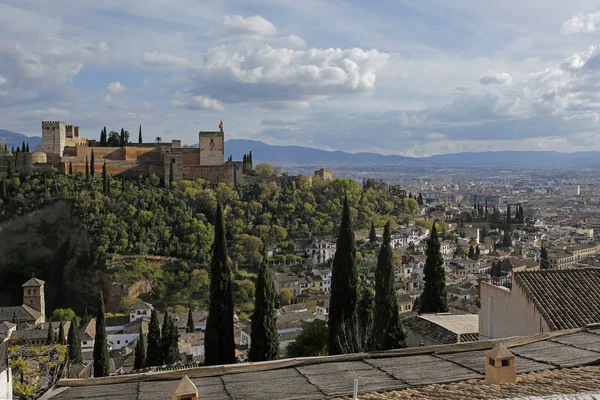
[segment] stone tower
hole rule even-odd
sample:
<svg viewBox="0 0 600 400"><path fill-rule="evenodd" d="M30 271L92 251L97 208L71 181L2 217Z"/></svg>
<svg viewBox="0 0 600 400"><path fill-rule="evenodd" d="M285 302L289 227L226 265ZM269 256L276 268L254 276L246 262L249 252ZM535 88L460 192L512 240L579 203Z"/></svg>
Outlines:
<svg viewBox="0 0 600 400"><path fill-rule="evenodd" d="M44 285L45 283L44 281L36 278L32 278L24 284L22 286L24 291L23 300L23 304L28 306L38 311L42 314L42 319L44 319L45 313Z"/></svg>
<svg viewBox="0 0 600 400"><path fill-rule="evenodd" d="M199 165L220 165L224 164L224 134L223 130L218 132L199 132L199 145L200 153Z"/></svg>
<svg viewBox="0 0 600 400"><path fill-rule="evenodd" d="M42 151L47 154L62 157L65 145L66 145L66 126L64 122L58 121L42 121Z"/></svg>

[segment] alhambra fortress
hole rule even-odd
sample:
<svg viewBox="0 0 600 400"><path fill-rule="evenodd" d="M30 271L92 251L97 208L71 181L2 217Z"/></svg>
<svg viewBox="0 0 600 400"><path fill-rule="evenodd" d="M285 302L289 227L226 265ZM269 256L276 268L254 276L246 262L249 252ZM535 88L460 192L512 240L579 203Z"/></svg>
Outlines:
<svg viewBox="0 0 600 400"><path fill-rule="evenodd" d="M65 174L71 168L73 172L85 172L86 161L91 162L93 151L95 170L99 172L106 161L108 173L112 175L148 175L155 174L166 182L169 178L172 164L173 181L180 181L184 179L202 179L217 183L224 183L234 186L241 184L243 179L242 168L243 162L224 160L224 131L221 123L219 131L199 132L199 148L182 147L181 140L173 140L169 143L128 143L123 147L106 147L95 141L81 137L80 128L60 121L42 121L42 138L41 151L23 152L16 153L16 169L21 172L28 172L35 169L45 169L56 168Z"/></svg>

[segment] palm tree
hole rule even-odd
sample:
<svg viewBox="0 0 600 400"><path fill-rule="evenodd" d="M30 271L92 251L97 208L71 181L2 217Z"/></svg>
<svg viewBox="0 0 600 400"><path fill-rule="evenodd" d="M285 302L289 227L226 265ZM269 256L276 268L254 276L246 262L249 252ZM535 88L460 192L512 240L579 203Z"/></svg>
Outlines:
<svg viewBox="0 0 600 400"><path fill-rule="evenodd" d="M159 143L162 141L162 138L157 136L155 139L156 142Z"/></svg>

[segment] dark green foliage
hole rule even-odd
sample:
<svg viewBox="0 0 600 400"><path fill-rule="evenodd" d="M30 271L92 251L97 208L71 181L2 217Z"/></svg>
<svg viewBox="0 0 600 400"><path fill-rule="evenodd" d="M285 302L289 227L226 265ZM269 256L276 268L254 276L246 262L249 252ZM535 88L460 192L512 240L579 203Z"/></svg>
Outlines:
<svg viewBox="0 0 600 400"><path fill-rule="evenodd" d="M161 348L162 356L163 363L168 365L173 363L179 359L179 354L178 341L179 335L176 327L172 319L169 314L168 310L166 310L164 316L163 324L162 329L161 344Z"/></svg>
<svg viewBox="0 0 600 400"><path fill-rule="evenodd" d="M90 174L92 178L94 177L95 173L95 157L93 149L92 149L91 153L90 168Z"/></svg>
<svg viewBox="0 0 600 400"><path fill-rule="evenodd" d="M433 222L430 236L427 242L426 259L424 270L424 278L425 284L423 292L420 298L420 304L419 313L435 313L448 311L446 286L445 281L445 271L443 265L443 258L440 252L440 245L436 227L436 221Z"/></svg>
<svg viewBox="0 0 600 400"><path fill-rule="evenodd" d="M99 377L108 376L110 373L110 364L108 348L108 342L106 332L105 312L103 295L102 291L100 291L96 316L96 327L94 343L93 356L94 363L93 366L93 377Z"/></svg>
<svg viewBox="0 0 600 400"><path fill-rule="evenodd" d="M512 246L512 240L511 227L509 224L505 224L504 228L503 241L503 246L507 248Z"/></svg>
<svg viewBox="0 0 600 400"><path fill-rule="evenodd" d="M139 128L138 143L141 144L143 143L142 136L142 129L140 124Z"/></svg>
<svg viewBox="0 0 600 400"><path fill-rule="evenodd" d="M25 142L23 140L22 146L21 148L23 152L25 152L26 146Z"/></svg>
<svg viewBox="0 0 600 400"><path fill-rule="evenodd" d="M78 317L73 317L70 324L67 341L68 347L68 357L71 362L75 364L82 363L81 342L79 330Z"/></svg>
<svg viewBox="0 0 600 400"><path fill-rule="evenodd" d="M417 204L418 202L419 206L423 206L424 202L423 197L421 193L419 193L417 200Z"/></svg>
<svg viewBox="0 0 600 400"><path fill-rule="evenodd" d="M125 132L123 128L122 127L120 134L120 144L119 142L120 147L124 147L125 145Z"/></svg>
<svg viewBox="0 0 600 400"><path fill-rule="evenodd" d="M26 146L26 150L24 151L29 152L30 152L29 145L27 142Z"/></svg>
<svg viewBox="0 0 600 400"><path fill-rule="evenodd" d="M69 165L68 174L71 175L73 174L72 163L73 162L69 162Z"/></svg>
<svg viewBox="0 0 600 400"><path fill-rule="evenodd" d="M507 224L511 222L512 221L511 214L511 207L509 203L507 206L506 217L506 221L505 221Z"/></svg>
<svg viewBox="0 0 600 400"><path fill-rule="evenodd" d="M371 225L369 232L369 241L372 243L374 243L377 239L375 227L374 223L372 220Z"/></svg>
<svg viewBox="0 0 600 400"><path fill-rule="evenodd" d="M56 341L56 340L52 326L52 319L50 319L48 327L47 338L47 344L50 345L54 344Z"/></svg>
<svg viewBox="0 0 600 400"><path fill-rule="evenodd" d="M235 348L233 326L233 316L234 310L232 284L232 272L228 260L224 219L221 204L217 202L217 207L215 223L215 234L211 266L210 295L209 313L205 335L205 365L235 364Z"/></svg>
<svg viewBox="0 0 600 400"><path fill-rule="evenodd" d="M276 295L270 271L264 254L263 261L260 266L257 280L254 312L252 316L251 337L251 345L249 353L249 359L254 362L276 360L279 355L279 336L277 328L277 320L275 304L275 299Z"/></svg>
<svg viewBox="0 0 600 400"><path fill-rule="evenodd" d="M3 179L1 185L1 193L0 193L2 200L6 201L8 198L7 184L7 180L5 179Z"/></svg>
<svg viewBox="0 0 600 400"><path fill-rule="evenodd" d="M173 162L170 162L169 180L169 188L171 188L173 187L174 179L174 171Z"/></svg>
<svg viewBox="0 0 600 400"><path fill-rule="evenodd" d="M480 247L478 244L475 251L474 259L477 260L480 258Z"/></svg>
<svg viewBox="0 0 600 400"><path fill-rule="evenodd" d="M191 333L195 332L195 324L193 318L193 314L191 306L189 309L187 323L186 327L186 331L187 333Z"/></svg>
<svg viewBox="0 0 600 400"><path fill-rule="evenodd" d="M107 145L107 133L106 128L105 126L101 132L100 141L100 146L102 147L106 147Z"/></svg>
<svg viewBox="0 0 600 400"><path fill-rule="evenodd" d="M139 337L135 347L134 370L137 370L143 368L145 364L146 352L145 339L140 325L139 333Z"/></svg>
<svg viewBox="0 0 600 400"><path fill-rule="evenodd" d="M86 155L85 168L85 181L88 182L89 180L89 165L88 158Z"/></svg>
<svg viewBox="0 0 600 400"><path fill-rule="evenodd" d="M107 170L106 161L105 161L102 168L102 175L103 187L103 191L106 195L108 192L108 177Z"/></svg>
<svg viewBox="0 0 600 400"><path fill-rule="evenodd" d="M332 272L329 324L329 335L328 342L329 354L334 355L343 353L339 342L343 334L342 329L342 325L347 321L351 321L355 316L358 298L358 272L357 267L355 238L351 219L349 202L347 196L345 196L343 206L342 219L339 233L336 244L336 253L334 257Z"/></svg>
<svg viewBox="0 0 600 400"><path fill-rule="evenodd" d="M62 345L66 344L65 341L65 337L63 321L61 320L59 324L59 328L58 332L57 343Z"/></svg>
<svg viewBox="0 0 600 400"><path fill-rule="evenodd" d="M163 360L162 359L163 355L161 349L161 332L157 313L155 309L153 309L151 315L147 340L148 341L145 360L145 367L153 366L162 365Z"/></svg>
<svg viewBox="0 0 600 400"><path fill-rule="evenodd" d="M391 229L389 221L384 227L383 242L379 251L377 263L377 268L375 272L375 302L374 319L376 327L373 331L373 348L376 350L386 350L405 347L404 339L405 341L404 333L400 319L396 293L394 289L394 274L395 268L393 264L393 250L391 244Z"/></svg>
<svg viewBox="0 0 600 400"><path fill-rule="evenodd" d="M494 261L492 264L490 271L490 275L493 277L500 277L502 274L500 261Z"/></svg>
<svg viewBox="0 0 600 400"><path fill-rule="evenodd" d="M547 270L545 269L550 269L550 265L548 257L548 252L546 247L542 244L541 250L540 253L540 269Z"/></svg>
<svg viewBox="0 0 600 400"><path fill-rule="evenodd" d="M296 337L295 342L291 343L287 348L287 353L288 357L300 357L323 356L327 355L328 345L328 339L329 333L327 325L323 321L315 320L314 321L306 325L300 334Z"/></svg>
<svg viewBox="0 0 600 400"><path fill-rule="evenodd" d="M473 245L471 244L469 248L468 254L468 258L470 259L474 259L475 255L475 253Z"/></svg>

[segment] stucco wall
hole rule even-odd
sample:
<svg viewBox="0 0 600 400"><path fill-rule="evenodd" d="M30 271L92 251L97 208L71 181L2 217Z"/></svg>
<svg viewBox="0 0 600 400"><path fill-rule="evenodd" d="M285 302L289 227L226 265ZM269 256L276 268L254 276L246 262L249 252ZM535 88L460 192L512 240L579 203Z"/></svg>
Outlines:
<svg viewBox="0 0 600 400"><path fill-rule="evenodd" d="M0 399L12 399L12 376L10 368L8 368L1 372L0 373Z"/></svg>
<svg viewBox="0 0 600 400"><path fill-rule="evenodd" d="M481 282L481 306L479 314L479 332L480 340L493 339L516 336L531 335L538 333L550 331L548 325L544 319L539 313L533 303L528 300L514 278L512 291L506 288L495 286L484 281Z"/></svg>

